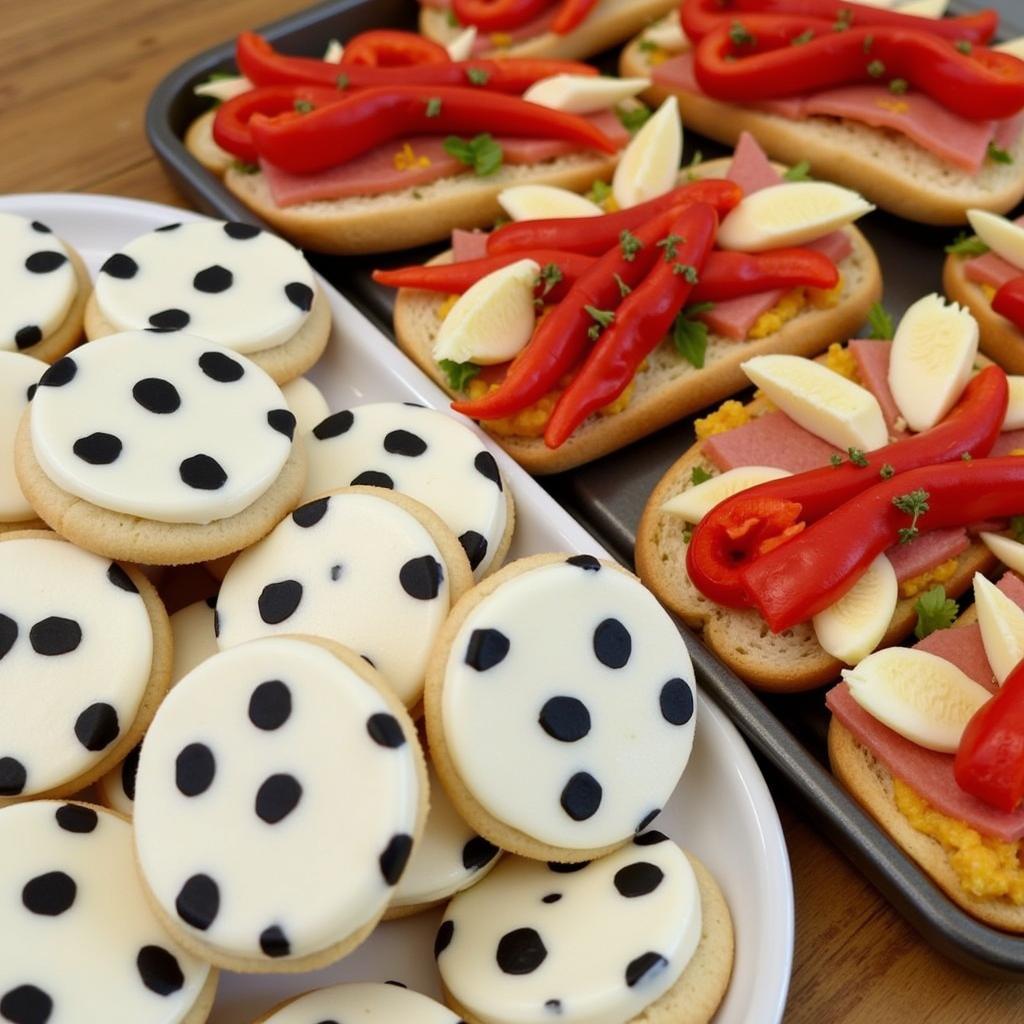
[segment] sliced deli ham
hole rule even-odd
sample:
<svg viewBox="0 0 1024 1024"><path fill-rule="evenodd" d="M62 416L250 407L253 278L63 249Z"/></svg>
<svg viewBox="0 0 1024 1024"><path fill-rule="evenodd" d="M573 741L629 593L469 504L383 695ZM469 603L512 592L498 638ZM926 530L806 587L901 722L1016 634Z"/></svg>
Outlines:
<svg viewBox="0 0 1024 1024"><path fill-rule="evenodd" d="M1022 271L991 251L980 256L974 257L966 261L963 269L968 280L980 285L988 285L998 290L1002 285L1016 277L1021 276Z"/></svg>
<svg viewBox="0 0 1024 1024"><path fill-rule="evenodd" d="M880 405L891 439L899 439L905 437L908 433L890 388L888 381L891 347L891 342L865 339L852 339L848 346L855 359L859 376L862 383L875 397ZM903 426L898 427L898 420Z"/></svg>
<svg viewBox="0 0 1024 1024"><path fill-rule="evenodd" d="M783 179L779 173L771 163L764 151L749 132L743 131L740 136L735 148L731 162L725 177L739 185L745 194L750 194L765 188L779 184Z"/></svg>
<svg viewBox="0 0 1024 1024"><path fill-rule="evenodd" d="M990 453L990 457L996 457L1009 455L1016 451L1024 451L1024 428L1002 432L998 437Z"/></svg>
<svg viewBox="0 0 1024 1024"><path fill-rule="evenodd" d="M454 229L452 233L452 244L453 262L458 263L486 257L487 252L486 248L488 233L483 231L469 231L461 229Z"/></svg>
<svg viewBox="0 0 1024 1024"><path fill-rule="evenodd" d="M837 450L826 442L804 429L782 412L774 411L764 414L740 426L723 433L714 435L704 440L703 449L708 458L722 471L744 466L755 465L774 467L796 473L826 465Z"/></svg>
<svg viewBox="0 0 1024 1024"><path fill-rule="evenodd" d="M915 539L905 544L898 544L888 550L886 554L895 571L899 583L927 572L952 558L956 558L969 547L970 541L965 528L950 528L923 532Z"/></svg>
<svg viewBox="0 0 1024 1024"><path fill-rule="evenodd" d="M965 626L936 630L914 645L915 649L919 649L942 658L952 663L970 678L991 692L995 692L997 685L984 649L980 627L976 622Z"/></svg>

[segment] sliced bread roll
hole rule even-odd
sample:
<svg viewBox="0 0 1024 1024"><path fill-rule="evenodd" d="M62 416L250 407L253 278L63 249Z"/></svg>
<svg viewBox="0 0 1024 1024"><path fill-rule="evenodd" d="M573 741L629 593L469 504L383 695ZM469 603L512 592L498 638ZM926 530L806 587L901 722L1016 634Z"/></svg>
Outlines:
<svg viewBox="0 0 1024 1024"><path fill-rule="evenodd" d="M185 147L198 162L208 171L222 177L234 161L233 156L217 144L213 137L213 124L216 114L216 107L199 116L189 125L184 138Z"/></svg>
<svg viewBox="0 0 1024 1024"><path fill-rule="evenodd" d="M655 84L643 97L656 105L669 95L677 95L682 122L689 129L726 144L734 145L742 131L750 131L772 158L791 164L809 160L813 176L851 187L882 208L910 220L937 225L963 224L969 207L1003 213L1013 208L1024 196L1024 132L1013 148L1009 165L988 160L977 175L952 166L899 133L843 119L815 115L799 121ZM619 66L621 75L648 77L656 66L650 50L643 50L636 38L621 53Z"/></svg>

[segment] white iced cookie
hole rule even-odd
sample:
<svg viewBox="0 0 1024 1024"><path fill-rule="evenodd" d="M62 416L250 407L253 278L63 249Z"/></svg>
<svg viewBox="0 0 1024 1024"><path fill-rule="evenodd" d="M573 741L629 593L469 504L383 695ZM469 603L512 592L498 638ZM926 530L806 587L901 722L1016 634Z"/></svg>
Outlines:
<svg viewBox="0 0 1024 1024"><path fill-rule="evenodd" d="M112 812L82 804L45 800L0 809L0 934L4 937L0 968L0 1019L15 1024L57 1024L92 1021L108 1024L190 1024L206 1020L216 987L216 971L187 952L168 935L148 905L134 866L131 826Z"/></svg>
<svg viewBox="0 0 1024 1024"><path fill-rule="evenodd" d="M201 338L180 334L170 343L160 334L134 330L92 342L56 363L42 377L32 403L31 438L34 457L48 478L68 493L102 508L162 523L206 524L235 515L256 502L279 477L291 451L295 420L278 386L255 364Z"/></svg>
<svg viewBox="0 0 1024 1024"><path fill-rule="evenodd" d="M35 391L38 380L47 368L45 364L29 356L0 350L0 530L14 523L25 523L36 519L36 514L22 492L14 470L14 451L16 434L24 410Z"/></svg>
<svg viewBox="0 0 1024 1024"><path fill-rule="evenodd" d="M135 829L140 870L166 925L189 947L218 965L245 971L297 971L330 963L363 941L385 909L421 830L427 802L425 771L412 723L396 700L377 686L375 673L353 653L288 636L257 640L209 658L177 684L160 707L143 744L136 784Z"/></svg>
<svg viewBox="0 0 1024 1024"><path fill-rule="evenodd" d="M401 403L374 403L335 413L316 425L308 445L309 465L305 494L307 498L347 485L370 485L396 490L417 500L436 512L460 540L478 580L501 563L511 541L512 521L511 499L493 456L474 433L452 417L420 406Z"/></svg>
<svg viewBox="0 0 1024 1024"><path fill-rule="evenodd" d="M248 224L205 220L168 226L140 236L105 261L97 275L94 297L101 316L117 331L148 329L164 332L186 331L242 353L256 353L282 344L297 334L312 307L315 294L313 272L300 251L284 240Z"/></svg>
<svg viewBox="0 0 1024 1024"><path fill-rule="evenodd" d="M617 567L586 555L540 555L512 563L479 585L451 616L430 663L425 699L430 747L438 774L460 812L473 827L502 848L544 859L580 860L610 849L646 827L663 807L688 762L693 739L695 704L693 671L684 641L669 616L636 578Z"/></svg>
<svg viewBox="0 0 1024 1024"><path fill-rule="evenodd" d="M469 567L458 541L429 510L403 496L366 488L336 492L301 505L258 544L241 553L228 570L216 601L221 649L261 636L280 633L296 633L328 638L351 648L374 666L408 707L419 701L429 651L455 600L472 580Z"/></svg>
<svg viewBox="0 0 1024 1024"><path fill-rule="evenodd" d="M297 377L282 386L282 391L288 406L296 417L296 436L305 437L322 420L329 414L329 407L325 398L317 386L305 377Z"/></svg>
<svg viewBox="0 0 1024 1024"><path fill-rule="evenodd" d="M296 997L257 1020L256 1024L332 1024L351 1021L355 1024L463 1024L451 1010L424 995L393 983L348 983L318 990Z"/></svg>
<svg viewBox="0 0 1024 1024"><path fill-rule="evenodd" d="M133 579L118 564L80 549L47 533L30 536L11 535L0 544L0 798L33 796L62 788L91 772L119 748L130 749L142 706L156 701L166 685L166 666L159 680L151 614Z"/></svg>
<svg viewBox="0 0 1024 1024"><path fill-rule="evenodd" d="M702 933L701 896L695 872L683 850L659 832L649 831L608 856L565 872L564 867L508 856L480 884L457 896L448 906L435 943L438 966L452 1004L472 1020L492 1024L528 1024L550 1020L565 1024L620 1024L637 1019L677 982L697 949ZM654 1014L642 1020L662 1021Z"/></svg>

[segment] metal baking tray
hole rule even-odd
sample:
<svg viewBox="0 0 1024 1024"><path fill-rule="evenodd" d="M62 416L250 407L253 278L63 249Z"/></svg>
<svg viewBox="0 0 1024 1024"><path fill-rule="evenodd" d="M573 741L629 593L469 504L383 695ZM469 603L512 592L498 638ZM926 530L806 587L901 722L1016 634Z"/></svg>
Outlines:
<svg viewBox="0 0 1024 1024"><path fill-rule="evenodd" d="M828 721L821 690L793 696L757 695L720 663L692 632L682 625L701 685L731 718L754 749L771 782L796 795L819 826L932 946L966 967L986 975L1024 982L1024 941L983 925L958 909L846 793L829 772L825 739ZM693 442L692 420L685 420L594 463L542 481L550 492L626 564L631 564L636 526L648 495L669 465ZM228 41L182 64L162 81L149 102L145 123L150 142L177 186L199 209L228 218L260 222L188 154L181 140L189 122L206 108L208 102L192 95L192 86L217 70L233 70L233 41ZM896 318L920 295L940 289L943 248L955 232L951 229L927 228L876 211L860 224L877 251L883 267L886 307ZM330 0L260 29L279 46L295 54L320 55L329 37L344 39L373 26L414 27L417 9L414 0ZM328 257L311 253L311 262L390 336L392 292L378 287L369 279L369 268L423 261L440 246L377 257ZM1001 10L1004 35L1024 34L1024 10L1018 0L962 0L951 5L955 13L990 6ZM726 152L720 145L687 133L687 160L698 148L709 158ZM614 54L598 62L614 69Z"/></svg>

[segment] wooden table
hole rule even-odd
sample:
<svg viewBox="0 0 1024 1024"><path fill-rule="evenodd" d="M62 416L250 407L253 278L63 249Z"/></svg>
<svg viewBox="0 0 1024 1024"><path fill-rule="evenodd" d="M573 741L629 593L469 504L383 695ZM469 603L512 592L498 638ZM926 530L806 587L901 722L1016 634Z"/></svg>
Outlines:
<svg viewBox="0 0 1024 1024"><path fill-rule="evenodd" d="M185 205L155 160L144 137L143 112L150 93L164 75L188 57L246 27L258 26L308 5L308 0L6 0L0 32L0 192L65 191L109 193ZM931 1022L976 1024L1020 1020L1024 1014L1024 987L986 982L961 970L933 952L829 843L819 837L798 809L782 801L780 810L789 846L796 889L797 940L787 1019L792 1022L862 1024Z"/></svg>

